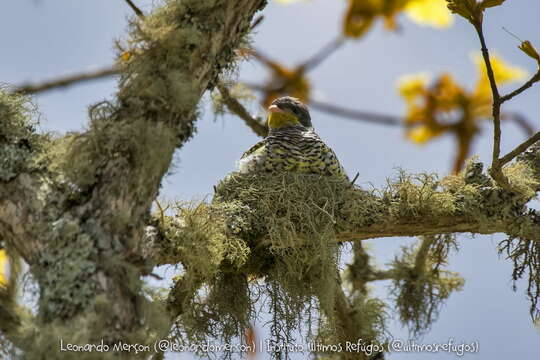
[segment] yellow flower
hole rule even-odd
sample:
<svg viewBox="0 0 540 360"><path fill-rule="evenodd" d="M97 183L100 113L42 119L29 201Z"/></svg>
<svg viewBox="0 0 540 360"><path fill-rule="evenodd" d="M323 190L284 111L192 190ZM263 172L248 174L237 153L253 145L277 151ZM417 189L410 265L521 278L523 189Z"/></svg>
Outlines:
<svg viewBox="0 0 540 360"><path fill-rule="evenodd" d="M343 31L346 36L354 38L358 38L364 35L372 26L376 18L380 15L379 2L372 0L349 0L349 5L343 23Z"/></svg>
<svg viewBox="0 0 540 360"><path fill-rule="evenodd" d="M405 10L409 18L417 24L430 26L438 28L443 28L451 26L453 23L453 18L451 13L447 6L446 0L411 0L406 4Z"/></svg>
<svg viewBox="0 0 540 360"><path fill-rule="evenodd" d="M527 76L527 72L520 68L515 66L510 65L502 60L497 54L491 53L490 58L491 63L497 84L503 84L525 79ZM485 63L481 54L476 52L473 56L475 62L478 67L478 70L482 77L487 77L487 73Z"/></svg>
<svg viewBox="0 0 540 360"><path fill-rule="evenodd" d="M490 55L490 59L497 85L503 85L512 82L525 79L527 76L527 72L518 67L510 65L502 60L497 54L491 53ZM479 53L473 54L473 58L477 66L480 76L476 86L475 95L478 97L485 97L491 99L491 89L486 69L485 63L481 54Z"/></svg>
<svg viewBox="0 0 540 360"><path fill-rule="evenodd" d="M479 79L474 92L468 91L457 83L450 74L441 74L434 82L430 83L426 74L418 74L401 77L398 83L398 88L407 105L407 113L404 120L406 137L417 144L423 144L446 133L454 135L457 145L457 152L453 169L455 173L461 170L471 149L472 142L479 133L478 121L491 117L492 94L484 62L482 56L478 54L473 57L479 69ZM505 63L501 58L494 54L490 58L496 81L499 85L526 78L526 72L519 68ZM528 51L534 56L536 52L526 45Z"/></svg>
<svg viewBox="0 0 540 360"><path fill-rule="evenodd" d="M130 60L132 56L132 53L128 51L123 52L120 56L120 57L122 60L122 61L126 62Z"/></svg>
<svg viewBox="0 0 540 360"><path fill-rule="evenodd" d="M4 249L0 249L0 288L5 287L7 286L8 282L6 275L6 274L8 270L8 257L6 252Z"/></svg>
<svg viewBox="0 0 540 360"><path fill-rule="evenodd" d="M521 50L530 57L536 60L540 63L540 55L536 49L531 43L530 41L523 41L519 47L520 51Z"/></svg>
<svg viewBox="0 0 540 360"><path fill-rule="evenodd" d="M443 134L445 130L443 127L429 126L422 125L417 127L416 127L407 132L407 137L413 142L418 144L422 144L422 145L426 143L430 140L439 136Z"/></svg>
<svg viewBox="0 0 540 360"><path fill-rule="evenodd" d="M398 88L399 92L404 99L409 104L415 103L417 98L425 93L425 89L430 77L428 73L423 72L423 73L414 74L406 75L401 76L398 80Z"/></svg>

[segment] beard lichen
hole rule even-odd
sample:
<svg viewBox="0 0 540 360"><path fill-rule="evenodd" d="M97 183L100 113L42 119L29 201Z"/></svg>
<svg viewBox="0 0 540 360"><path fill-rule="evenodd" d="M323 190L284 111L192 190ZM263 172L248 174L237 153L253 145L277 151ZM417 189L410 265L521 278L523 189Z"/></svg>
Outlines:
<svg viewBox="0 0 540 360"><path fill-rule="evenodd" d="M440 180L433 174L408 175L403 172L380 193L365 191L339 179L302 174L232 174L216 186L214 200L195 207L180 206L174 219L176 235L171 236L170 225L165 226L166 238L172 248L182 247L181 258L188 274L195 272L199 290L181 307L186 310L179 321L190 339L209 336L228 342L235 336L240 338L262 303L253 298L253 293L266 295L265 307L273 315L270 324L271 344L276 344L273 357L288 357L287 349L276 345L292 342L299 329L307 328L304 334L331 344L345 338L331 335L343 331L338 306L342 289L338 279L340 250L337 234L375 224L410 223L423 216L434 220L444 217L469 217L488 223L501 214L482 213L482 209L496 209L502 196L512 196L512 203L505 198L510 211L514 211L533 184L524 180L521 193L511 195L493 188L489 180L482 176L482 169L472 161L463 173ZM452 293L462 287L463 281L459 275L442 269L455 242L451 236L436 237L425 250L416 248L406 249L391 265L394 282L393 293L401 321L409 326L413 335L422 334L435 320L442 304ZM384 304L365 293L352 294L346 305L362 324L348 328L357 336L382 344L385 318ZM522 167L511 170L520 180L526 172ZM231 294L237 294L243 301L231 302ZM494 191L493 197L483 197L485 191ZM313 327L319 332L313 336Z"/></svg>
<svg viewBox="0 0 540 360"><path fill-rule="evenodd" d="M458 248L453 235L424 236L420 245L416 244L411 247L403 247L401 256L395 258L391 265L393 273L393 284L391 290L401 322L407 325L412 335L417 336L427 331L436 319L444 301L450 296L452 292L461 290L464 280L457 273L442 269L447 263L449 252Z"/></svg>
<svg viewBox="0 0 540 360"><path fill-rule="evenodd" d="M343 206L353 187L343 180L310 175L294 174L272 175L249 175L233 174L218 184L212 203L193 206L179 206L170 221L163 224L163 231L171 249L181 256L187 277L205 284L182 307L184 311L179 320L187 339L192 340L210 336L229 343L233 337L241 337L255 316L258 307L267 306L272 314L271 326L272 342L291 343L297 330L305 325L311 335L314 321L306 321L307 317L323 321L317 314L332 316L335 310L335 296L338 285L339 245L335 237ZM272 354L276 357L287 356L283 352L276 351Z"/></svg>

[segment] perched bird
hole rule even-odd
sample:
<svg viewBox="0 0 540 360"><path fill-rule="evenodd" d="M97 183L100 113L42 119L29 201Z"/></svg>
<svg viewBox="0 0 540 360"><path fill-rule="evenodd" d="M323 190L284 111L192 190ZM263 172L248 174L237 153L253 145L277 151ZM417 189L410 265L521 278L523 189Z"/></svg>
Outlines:
<svg viewBox="0 0 540 360"><path fill-rule="evenodd" d="M320 138L315 132L312 125L310 115L307 107L297 99L292 97L281 97L272 102L268 109L269 114L267 120L269 131L268 136L244 153L238 164L240 172L245 173L276 172L294 172L335 176L347 178L346 174L335 154Z"/></svg>

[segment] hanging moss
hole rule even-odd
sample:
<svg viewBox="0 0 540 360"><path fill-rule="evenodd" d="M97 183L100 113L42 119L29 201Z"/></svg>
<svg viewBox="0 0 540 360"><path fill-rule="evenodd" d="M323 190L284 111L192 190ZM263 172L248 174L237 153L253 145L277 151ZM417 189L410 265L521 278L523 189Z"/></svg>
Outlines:
<svg viewBox="0 0 540 360"><path fill-rule="evenodd" d="M374 224L379 227L410 223L420 219L465 218L487 227L522 212L524 205L536 184L529 180L529 168L520 164L508 167L507 174L517 189L514 194L495 187L482 171L482 166L472 160L463 172L440 180L433 174L408 175L403 172L383 190L368 192L337 179L303 174L252 175L232 174L216 186L214 200L195 207L180 206L174 221L181 230L166 247L182 247L180 258L185 259L186 269L195 269L205 290L192 297L191 309L196 309L187 323L182 322L187 332L196 328L198 337L217 336L226 329L229 338L231 329L240 330L250 318L256 304L250 293L263 291L268 297L267 305L273 317L270 326L273 343L291 342L299 329L307 325L307 334L311 334L313 323L327 342L338 341L325 335L336 331L336 295L340 285L337 279L340 250L336 236L343 232L353 232ZM391 265L390 273L394 279L393 293L401 321L409 326L413 335L422 334L435 320L442 305L451 293L460 289L464 283L459 275L444 269L449 252L456 245L452 236L441 236L424 248L407 248ZM367 290L352 294L352 312L364 325L352 331L381 344L383 340L385 311L380 300L370 298ZM225 278L231 284L245 284L234 288L245 300L236 305L223 302L228 296L217 291L226 287ZM515 230L523 235L535 226L523 223ZM252 282L235 282L230 279L252 279ZM277 358L288 354L276 351L273 356ZM215 309L221 309L224 315L221 319ZM373 271L366 270L366 280ZM207 319L198 323L192 319Z"/></svg>
<svg viewBox="0 0 540 360"><path fill-rule="evenodd" d="M387 333L386 322L389 316L387 309L387 305L382 301L365 294L359 294L352 299L349 315L349 324L354 324L354 330L355 338L349 341L353 344L361 344L360 351L353 354L353 358L358 360L376 358L377 353L382 353L386 348ZM347 350L347 343L345 343L339 338L341 329L337 329L330 319L326 319L322 323L316 338L316 343L321 344L320 350L315 352L320 359L337 360L344 358L343 353L337 352L336 349ZM354 349L350 344L350 350Z"/></svg>
<svg viewBox="0 0 540 360"><path fill-rule="evenodd" d="M449 250L455 247L455 242L453 236L440 236L438 237L425 237L421 244L402 248L402 254L391 263L391 267L393 274L393 283L391 291L402 323L408 325L409 329L414 336L420 335L430 328L432 324L437 318L442 305L452 292L461 290L464 280L457 273L442 269L447 263Z"/></svg>
<svg viewBox="0 0 540 360"><path fill-rule="evenodd" d="M268 295L274 318L273 331L278 338L290 341L308 311L312 312L318 309L328 312L333 312L337 282L339 255L339 246L334 237L340 210L351 187L341 180L308 175L288 174L277 176L250 176L234 174L216 186L216 194L212 203L178 208L176 216L164 224L165 238L171 239L171 244L179 244L175 249L180 253L187 272L196 272L199 279L204 278L208 290L194 297L187 314L182 315L182 323L190 339L214 335L225 341L229 341L233 335L240 336L253 315L256 302L251 293L263 291L256 279L263 279L266 284L263 288ZM242 300L230 301L234 295ZM249 287L248 278L253 282Z"/></svg>

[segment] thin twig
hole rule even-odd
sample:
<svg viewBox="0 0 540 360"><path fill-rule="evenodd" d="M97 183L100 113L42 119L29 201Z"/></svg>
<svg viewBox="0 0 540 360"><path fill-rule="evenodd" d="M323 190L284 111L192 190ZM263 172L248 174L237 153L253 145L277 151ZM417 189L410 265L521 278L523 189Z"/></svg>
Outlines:
<svg viewBox="0 0 540 360"><path fill-rule="evenodd" d="M227 87L222 83L218 83L217 86L223 98L223 101L229 110L233 113L239 116L258 136L265 137L268 133L268 128L259 121L251 116L249 113L241 103L231 95Z"/></svg>
<svg viewBox="0 0 540 360"><path fill-rule="evenodd" d="M145 17L144 13L130 0L126 0L124 1L128 4L138 17L143 18Z"/></svg>
<svg viewBox="0 0 540 360"><path fill-rule="evenodd" d="M517 146L514 150L510 151L507 155L503 156L499 161L499 165L502 166L514 159L516 156L520 154L526 150L532 145L538 141L540 141L540 131L539 131L532 136L521 144Z"/></svg>
<svg viewBox="0 0 540 360"><path fill-rule="evenodd" d="M481 45L481 51L486 66L486 70L492 92L493 101L492 108L492 112L494 127L494 136L492 158L492 164L489 173L496 183L507 190L511 190L511 187L507 178L502 171L502 166L500 163L500 149L501 137L500 118L501 98L497 86L489 54L484 37L482 25L482 21L478 19L473 24L478 35Z"/></svg>
<svg viewBox="0 0 540 360"><path fill-rule="evenodd" d="M382 270L380 271L375 271L370 274L368 279L366 280L370 282L372 281L389 280L395 279L396 275L395 271L391 270Z"/></svg>
<svg viewBox="0 0 540 360"><path fill-rule="evenodd" d="M519 88L512 92L508 94L501 97L500 100L501 104L513 98L529 88L537 82L540 81L540 68L538 71L532 78Z"/></svg>
<svg viewBox="0 0 540 360"><path fill-rule="evenodd" d="M34 84L30 83L20 85L15 90L15 92L33 94L70 86L77 83L100 79L118 74L117 68L112 66L94 71L79 73L57 78L52 80Z"/></svg>
<svg viewBox="0 0 540 360"><path fill-rule="evenodd" d="M313 69L319 65L344 44L346 39L341 36L339 36L324 46L310 58L295 68L297 69L301 68L305 72L309 71ZM267 66L271 66L275 64L271 59L260 51L253 48L252 56L257 60Z"/></svg>
<svg viewBox="0 0 540 360"><path fill-rule="evenodd" d="M250 27L250 31L251 31L260 25L264 19L264 15L260 15L253 21Z"/></svg>
<svg viewBox="0 0 540 360"><path fill-rule="evenodd" d="M365 111L350 109L335 105L318 101L310 101L309 106L320 111L346 118L356 120L382 125L395 126L399 126L401 127L406 126L402 118L393 115L379 114Z"/></svg>
<svg viewBox="0 0 540 360"><path fill-rule="evenodd" d="M311 70L319 65L338 49L345 43L345 37L340 36L334 39L315 54L301 65L306 71Z"/></svg>
<svg viewBox="0 0 540 360"><path fill-rule="evenodd" d="M349 183L352 185L354 185L359 176L359 172L357 172L355 176L351 182Z"/></svg>
<svg viewBox="0 0 540 360"><path fill-rule="evenodd" d="M253 48L251 52L251 55L257 60L268 67L272 67L274 64L274 62L266 55L261 52L261 51L254 48Z"/></svg>
<svg viewBox="0 0 540 360"><path fill-rule="evenodd" d="M483 32L481 20L477 20L474 26L478 34L480 40L482 53L486 67L488 77L492 91L493 101L494 137L492 165L489 171L494 180L502 187L508 190L512 190L507 178L502 171L502 167L528 148L530 146L540 140L540 132L538 132L518 146L506 155L500 158L500 147L501 135L500 122L501 118L500 113L501 104L511 99L520 94L532 86L535 82L540 81L540 70L528 81L518 89L505 96L501 97L498 90Z"/></svg>
<svg viewBox="0 0 540 360"><path fill-rule="evenodd" d="M481 45L481 51L486 67L487 74L492 92L493 102L493 108L492 112L494 123L494 144L492 158L493 165L497 164L500 154L500 142L501 138L500 119L500 107L501 103L500 96L496 82L489 54L484 37L482 25L479 20L474 26L478 34Z"/></svg>
<svg viewBox="0 0 540 360"><path fill-rule="evenodd" d="M404 121L404 119L394 115L381 114L365 111L347 108L337 105L314 100L312 100L307 104L311 108L334 115L336 115L344 118L382 125L392 126L407 127L407 125ZM257 84L242 82L241 83L254 91L265 92L271 90L264 86Z"/></svg>
<svg viewBox="0 0 540 360"><path fill-rule="evenodd" d="M512 121L521 128L527 137L529 137L535 134L535 128L527 118L521 114L519 113L512 112L508 113L501 113L501 121Z"/></svg>
<svg viewBox="0 0 540 360"><path fill-rule="evenodd" d="M162 226L166 225L165 224L164 215L165 217L165 211L168 210L169 206L168 206L164 209L161 205L159 201L156 199L155 198L155 203L156 203L160 212L160 218Z"/></svg>

